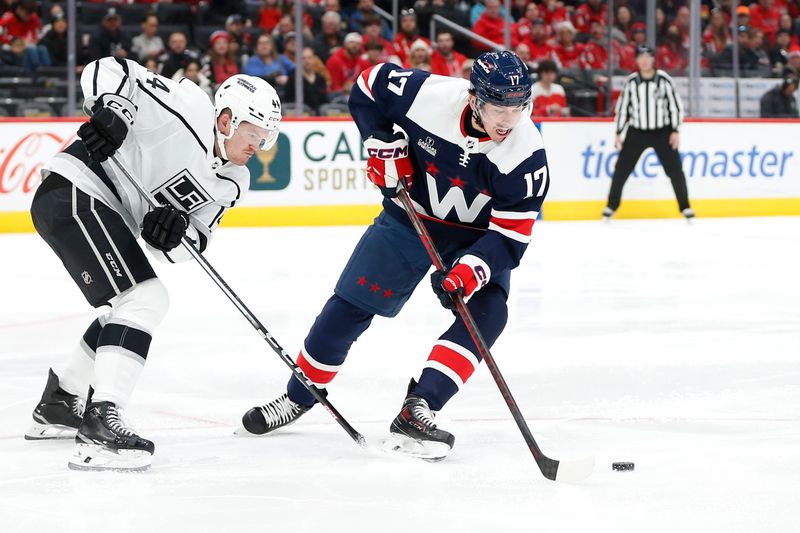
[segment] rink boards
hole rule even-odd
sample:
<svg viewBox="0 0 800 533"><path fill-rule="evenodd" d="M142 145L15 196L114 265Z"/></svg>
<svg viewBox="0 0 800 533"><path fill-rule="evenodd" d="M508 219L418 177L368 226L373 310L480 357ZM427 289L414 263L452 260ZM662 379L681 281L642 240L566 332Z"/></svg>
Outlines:
<svg viewBox="0 0 800 533"><path fill-rule="evenodd" d="M250 159L251 187L245 201L225 216L225 226L304 226L366 224L380 211L380 195L367 179L364 171L366 158L356 126L348 119L285 119L279 141L274 149ZM699 217L800 215L800 121L720 120L694 120L682 127L680 149L692 203ZM608 191L618 152L613 148L614 124L608 119L548 120L538 124L547 148L552 183L543 212L544 219L558 220L598 219ZM39 179L39 170L46 160L74 140L79 119L0 119L0 232L32 231L32 225L27 211ZM665 176L654 151L644 152L625 188L619 218L659 218L679 216L669 180ZM432 155L436 147L422 141Z"/></svg>

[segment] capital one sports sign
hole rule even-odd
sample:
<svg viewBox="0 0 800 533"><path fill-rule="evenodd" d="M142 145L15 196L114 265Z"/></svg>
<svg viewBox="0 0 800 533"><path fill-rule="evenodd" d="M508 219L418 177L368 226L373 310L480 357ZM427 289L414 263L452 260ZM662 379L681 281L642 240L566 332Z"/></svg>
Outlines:
<svg viewBox="0 0 800 533"><path fill-rule="evenodd" d="M0 125L0 211L23 211L29 208L34 190L41 181L40 169L48 160L75 140L79 121L49 122L10 122L2 121Z"/></svg>

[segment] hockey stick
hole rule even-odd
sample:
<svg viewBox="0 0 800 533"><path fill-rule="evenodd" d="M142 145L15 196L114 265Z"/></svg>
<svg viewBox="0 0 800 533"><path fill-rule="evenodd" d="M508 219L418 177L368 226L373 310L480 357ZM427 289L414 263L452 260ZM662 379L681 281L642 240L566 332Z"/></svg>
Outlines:
<svg viewBox="0 0 800 533"><path fill-rule="evenodd" d="M303 385L312 395L316 401L325 407L335 420L360 447L366 448L367 444L363 435L353 428L316 387L308 383L302 372L285 350L221 277L193 244L184 236L181 240L182 245L215 283L272 349L290 369ZM153 208L160 207L153 196L139 183L113 154L110 158L147 203Z"/></svg>
<svg viewBox="0 0 800 533"><path fill-rule="evenodd" d="M536 442L527 424L478 327L461 294L451 295L460 315L498 387L538 466L545 477L553 481L576 482L588 477L593 470L594 462L592 458L570 461L560 461L545 456ZM414 208L404 184L398 186L398 197L430 257L435 268L443 274L447 271L431 237Z"/></svg>

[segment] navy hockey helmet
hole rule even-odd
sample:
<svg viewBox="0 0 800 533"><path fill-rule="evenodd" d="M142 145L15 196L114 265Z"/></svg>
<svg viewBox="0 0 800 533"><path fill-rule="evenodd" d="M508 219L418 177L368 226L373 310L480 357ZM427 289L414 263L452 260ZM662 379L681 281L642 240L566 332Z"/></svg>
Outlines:
<svg viewBox="0 0 800 533"><path fill-rule="evenodd" d="M475 60L470 77L471 87L480 103L488 103L499 106L517 106L526 105L530 102L532 91L532 86L527 66L514 52L508 51L496 52L484 52Z"/></svg>

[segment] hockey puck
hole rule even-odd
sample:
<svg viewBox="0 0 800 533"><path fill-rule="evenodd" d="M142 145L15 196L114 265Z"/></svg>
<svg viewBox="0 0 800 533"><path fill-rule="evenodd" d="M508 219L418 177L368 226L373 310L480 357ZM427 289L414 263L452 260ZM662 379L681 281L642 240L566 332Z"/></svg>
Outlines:
<svg viewBox="0 0 800 533"><path fill-rule="evenodd" d="M613 462L612 465L612 470L617 471L634 471L634 462Z"/></svg>

